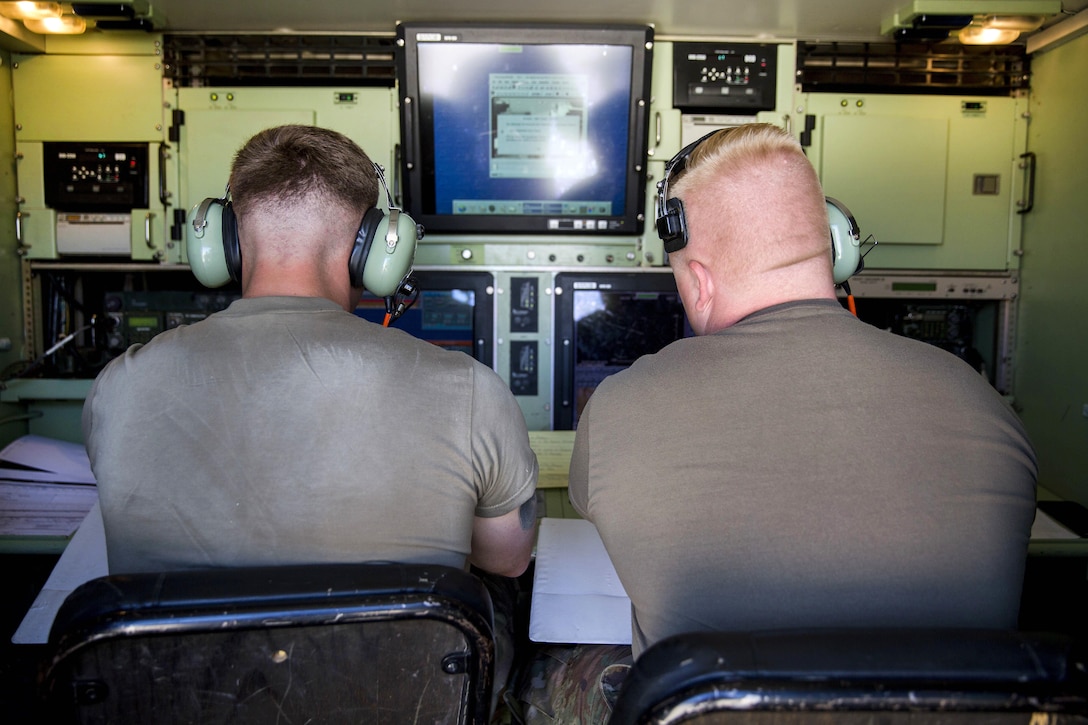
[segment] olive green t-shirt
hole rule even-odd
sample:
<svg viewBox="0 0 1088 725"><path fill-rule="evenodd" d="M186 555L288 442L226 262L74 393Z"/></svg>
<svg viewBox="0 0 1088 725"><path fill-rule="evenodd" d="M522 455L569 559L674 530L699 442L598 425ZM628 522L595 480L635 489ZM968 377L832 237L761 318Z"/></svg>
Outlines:
<svg viewBox="0 0 1088 725"><path fill-rule="evenodd" d="M715 334L677 341L600 384L579 420L569 482L574 507L595 524L633 606L634 654L668 635L699 630L750 630L808 627L918 626L1013 627L1016 621L1029 536L1035 510L1036 456L1019 420L985 378L950 352L861 323L831 299L785 304L762 310Z"/></svg>
<svg viewBox="0 0 1088 725"><path fill-rule="evenodd" d="M323 299L267 297L242 300L198 323L165 332L110 363L95 382L83 410L84 437L99 490L111 572L157 571L191 567L386 560L466 566L474 517L496 517L512 511L534 495L538 467L519 406L498 374L463 353L444 350L395 329L372 324Z"/></svg>

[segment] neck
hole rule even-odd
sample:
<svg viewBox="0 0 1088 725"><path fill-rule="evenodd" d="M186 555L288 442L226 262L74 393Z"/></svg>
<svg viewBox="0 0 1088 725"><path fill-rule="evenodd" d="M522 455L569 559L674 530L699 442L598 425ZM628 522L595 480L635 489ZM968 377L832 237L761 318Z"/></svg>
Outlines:
<svg viewBox="0 0 1088 725"><path fill-rule="evenodd" d="M708 331L712 332L731 326L754 312L788 302L816 299L836 299L834 286L828 275L800 275L796 271L779 273L774 270L740 280L724 281L720 283L727 292L718 299L708 325Z"/></svg>
<svg viewBox="0 0 1088 725"><path fill-rule="evenodd" d="M308 265L293 265L268 269L255 268L252 272L243 275L243 296L247 298L275 296L312 297L329 299L349 312L354 310L359 297L350 287L346 266L340 275L332 275Z"/></svg>

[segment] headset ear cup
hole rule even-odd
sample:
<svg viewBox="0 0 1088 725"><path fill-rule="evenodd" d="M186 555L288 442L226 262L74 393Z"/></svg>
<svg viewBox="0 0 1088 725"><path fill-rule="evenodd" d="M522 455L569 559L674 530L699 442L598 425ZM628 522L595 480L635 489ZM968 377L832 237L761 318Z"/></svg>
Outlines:
<svg viewBox="0 0 1088 725"><path fill-rule="evenodd" d="M237 218L233 210L233 202L227 201L224 206L222 217L222 227L225 263L231 280L237 282L241 280L242 272L242 263L237 225Z"/></svg>
<svg viewBox="0 0 1088 725"><path fill-rule="evenodd" d="M236 278L232 273L227 257L227 241L224 236L224 216L227 207L222 199L209 198L196 205L190 213L190 223L186 224L186 252L190 267L195 277L205 286L211 288L221 287ZM237 239L235 234L234 245L237 250ZM233 209L229 214L233 219Z"/></svg>
<svg viewBox="0 0 1088 725"><path fill-rule="evenodd" d="M365 267L375 237L378 231L379 226L383 227L384 213L379 207L371 207L364 215L357 233L349 260L349 273L351 286L355 288L363 288Z"/></svg>
<svg viewBox="0 0 1088 725"><path fill-rule="evenodd" d="M676 197L668 198L664 203L665 211L664 215L656 221L658 235L663 241L664 250L668 253L673 253L685 247L688 242L688 233L684 208L682 201Z"/></svg>
<svg viewBox="0 0 1088 725"><path fill-rule="evenodd" d="M842 284L859 271L862 267L862 259L860 251L860 231L854 218L846 207L840 202L827 196L826 202L830 225L830 233L832 245L833 277L835 284Z"/></svg>
<svg viewBox="0 0 1088 725"><path fill-rule="evenodd" d="M374 231L371 247L365 259L362 275L362 287L378 297L388 297L397 293L406 277L411 272L419 235L416 223L409 215L399 210L394 210L387 214L383 214ZM389 227L391 223L396 223L394 243L387 242Z"/></svg>

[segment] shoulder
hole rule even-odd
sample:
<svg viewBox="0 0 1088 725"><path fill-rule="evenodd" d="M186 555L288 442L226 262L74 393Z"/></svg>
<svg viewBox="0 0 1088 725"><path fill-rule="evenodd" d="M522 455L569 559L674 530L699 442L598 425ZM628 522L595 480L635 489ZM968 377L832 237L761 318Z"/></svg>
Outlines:
<svg viewBox="0 0 1088 725"><path fill-rule="evenodd" d="M502 401L517 404L512 392L507 384L496 371L483 363L460 353L450 353L456 355L462 355L467 359L466 363L469 367L472 377L474 392L477 399L488 401Z"/></svg>

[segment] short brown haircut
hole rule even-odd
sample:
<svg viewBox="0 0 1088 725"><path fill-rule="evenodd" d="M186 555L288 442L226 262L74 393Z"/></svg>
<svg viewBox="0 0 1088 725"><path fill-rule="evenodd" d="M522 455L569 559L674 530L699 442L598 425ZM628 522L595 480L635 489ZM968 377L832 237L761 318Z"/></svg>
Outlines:
<svg viewBox="0 0 1088 725"><path fill-rule="evenodd" d="M360 219L365 211L378 202L378 184L373 163L364 151L353 141L339 132L315 126L285 125L264 130L253 136L235 155L230 176L230 191L236 213L241 219L258 207L279 208L317 196L344 208L356 211Z"/></svg>

